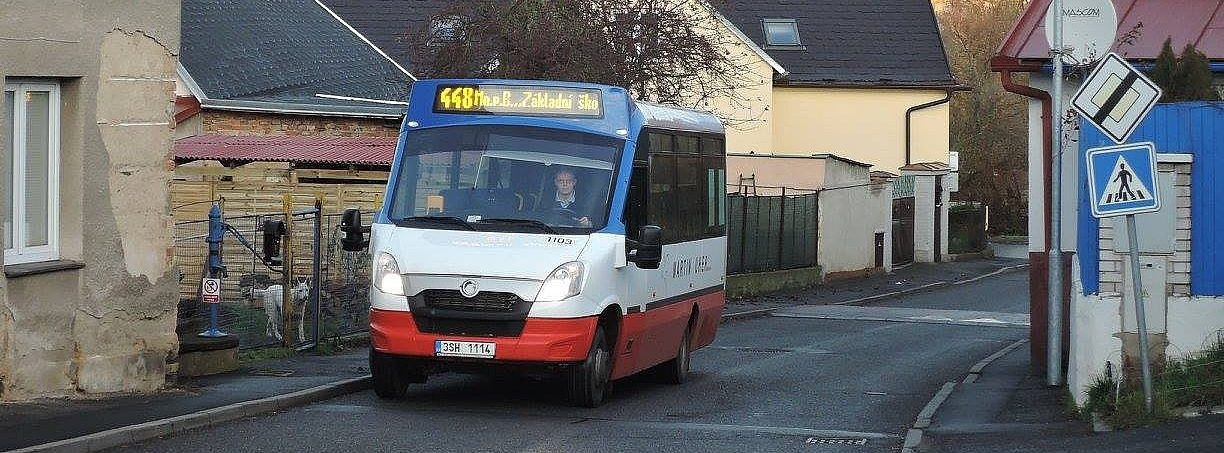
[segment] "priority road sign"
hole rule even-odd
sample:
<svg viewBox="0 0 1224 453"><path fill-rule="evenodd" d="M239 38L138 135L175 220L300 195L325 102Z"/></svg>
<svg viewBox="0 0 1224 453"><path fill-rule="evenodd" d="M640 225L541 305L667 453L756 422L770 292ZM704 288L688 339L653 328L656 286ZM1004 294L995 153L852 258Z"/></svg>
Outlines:
<svg viewBox="0 0 1224 453"><path fill-rule="evenodd" d="M1092 212L1095 217L1099 218L1158 211L1160 207L1159 189L1156 178L1156 159L1154 146L1151 142L1140 143L1090 149L1087 154L1087 171L1089 179Z"/></svg>
<svg viewBox="0 0 1224 453"><path fill-rule="evenodd" d="M1115 53L1110 52L1088 77L1072 99L1072 105L1105 134L1118 143L1124 143L1138 125L1150 111L1162 95L1162 91L1158 86Z"/></svg>
<svg viewBox="0 0 1224 453"><path fill-rule="evenodd" d="M202 278L202 298L203 303L216 304L220 302L221 290L221 283L220 279L214 278Z"/></svg>

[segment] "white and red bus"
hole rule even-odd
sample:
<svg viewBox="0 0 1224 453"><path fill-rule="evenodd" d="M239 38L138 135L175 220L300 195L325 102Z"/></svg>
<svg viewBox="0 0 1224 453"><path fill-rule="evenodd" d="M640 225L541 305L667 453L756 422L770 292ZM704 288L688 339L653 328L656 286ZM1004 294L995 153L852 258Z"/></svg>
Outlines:
<svg viewBox="0 0 1224 453"><path fill-rule="evenodd" d="M428 80L414 83L382 209L371 226L369 245L373 261L370 322L372 339L371 368L378 396L388 398L403 397L408 386L438 372L529 369L559 373L574 403L594 407L604 401L612 381L654 367L672 383L686 380L691 352L713 342L725 301L726 233L724 129L718 119L707 113L634 101L623 88L568 82L492 80Z"/></svg>

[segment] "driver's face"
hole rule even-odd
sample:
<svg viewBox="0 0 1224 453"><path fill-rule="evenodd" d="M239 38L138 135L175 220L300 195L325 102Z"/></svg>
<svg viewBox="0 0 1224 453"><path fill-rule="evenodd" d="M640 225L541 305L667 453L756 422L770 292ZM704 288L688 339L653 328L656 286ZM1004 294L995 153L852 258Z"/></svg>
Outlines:
<svg viewBox="0 0 1224 453"><path fill-rule="evenodd" d="M566 172L560 172L555 176L554 181L558 194L563 196L567 196L573 193L576 183L576 178L572 173Z"/></svg>

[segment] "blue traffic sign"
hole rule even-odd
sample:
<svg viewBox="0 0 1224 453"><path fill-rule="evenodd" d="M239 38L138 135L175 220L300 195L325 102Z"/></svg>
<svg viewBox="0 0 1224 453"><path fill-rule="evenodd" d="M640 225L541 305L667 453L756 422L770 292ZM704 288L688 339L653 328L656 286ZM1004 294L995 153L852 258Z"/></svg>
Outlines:
<svg viewBox="0 0 1224 453"><path fill-rule="evenodd" d="M1149 142L1089 149L1087 153L1087 172L1089 179L1092 212L1095 217L1100 218L1159 211L1161 205L1157 180L1156 158L1154 145Z"/></svg>

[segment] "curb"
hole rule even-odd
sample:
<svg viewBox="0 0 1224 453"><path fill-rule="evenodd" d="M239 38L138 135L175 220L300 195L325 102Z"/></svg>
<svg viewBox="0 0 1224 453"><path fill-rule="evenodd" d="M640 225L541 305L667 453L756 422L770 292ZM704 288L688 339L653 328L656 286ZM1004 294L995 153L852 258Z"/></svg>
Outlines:
<svg viewBox="0 0 1224 453"><path fill-rule="evenodd" d="M823 305L850 305L884 299L913 293L942 286L954 286L974 282L1018 269L1025 268L1030 265L1026 263L1001 268L989 273L958 281L944 281L934 282L915 287L843 301L833 302ZM773 311L803 304L794 304L775 307L750 310L742 312L723 314L720 321L728 321L766 316Z"/></svg>
<svg viewBox="0 0 1224 453"><path fill-rule="evenodd" d="M187 414L112 429L68 439L12 450L7 453L58 452L93 452L199 428L203 428L242 418L324 400L370 388L372 384L371 375L343 380L290 393L241 402Z"/></svg>
<svg viewBox="0 0 1224 453"><path fill-rule="evenodd" d="M957 385L955 382L947 382L936 393L918 415L912 427L907 432L901 453L915 453L917 448L921 444L925 429L929 428L936 412L951 394ZM991 363L1029 341L1025 339L1021 339L986 357L978 362L970 368L968 376L962 381L962 385L975 382L980 375L982 370ZM1007 269L1001 269L998 273Z"/></svg>

